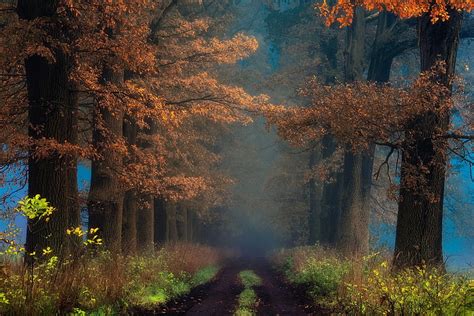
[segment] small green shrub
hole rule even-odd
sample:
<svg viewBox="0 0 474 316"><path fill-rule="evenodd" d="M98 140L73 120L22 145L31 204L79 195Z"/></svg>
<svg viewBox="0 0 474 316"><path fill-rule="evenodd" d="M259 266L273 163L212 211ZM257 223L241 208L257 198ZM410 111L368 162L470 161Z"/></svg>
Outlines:
<svg viewBox="0 0 474 316"><path fill-rule="evenodd" d="M370 255L353 264L336 256L333 251L317 246L284 250L277 253L273 256L273 261L291 283L302 284L307 287L310 295L314 298L318 305L339 314L350 315L449 315L474 316L474 281L462 276L446 273L439 270L419 267L394 273L388 263L378 254Z"/></svg>
<svg viewBox="0 0 474 316"><path fill-rule="evenodd" d="M298 284L302 284L308 286L310 291L310 294L315 297L324 296L332 296L336 295L338 289L344 278L350 270L350 266L349 263L332 258L324 259L320 261L313 258L310 258L300 271L294 274L292 281Z"/></svg>

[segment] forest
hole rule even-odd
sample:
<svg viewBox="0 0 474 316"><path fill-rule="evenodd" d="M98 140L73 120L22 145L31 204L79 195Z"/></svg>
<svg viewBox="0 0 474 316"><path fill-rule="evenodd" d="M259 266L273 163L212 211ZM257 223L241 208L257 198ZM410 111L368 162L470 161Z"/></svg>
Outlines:
<svg viewBox="0 0 474 316"><path fill-rule="evenodd" d="M474 0L0 0L0 315L293 315L474 315Z"/></svg>

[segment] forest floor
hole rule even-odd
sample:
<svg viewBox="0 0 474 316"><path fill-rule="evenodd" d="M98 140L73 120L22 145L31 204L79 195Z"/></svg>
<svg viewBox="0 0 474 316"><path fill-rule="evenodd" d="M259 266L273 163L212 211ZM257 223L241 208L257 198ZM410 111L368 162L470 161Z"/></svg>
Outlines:
<svg viewBox="0 0 474 316"><path fill-rule="evenodd" d="M260 277L262 281L260 285L255 287L255 291L257 295L256 315L321 315L321 313L315 311L311 303L305 296L302 291L292 288L283 282L282 280L265 259L259 258L241 258L230 262L226 264L213 282L199 287L193 290L190 294L170 303L159 310L140 314L154 315L161 314L188 315L233 315L237 309L238 301L238 296L244 288L239 279L238 274L244 270L252 270Z"/></svg>

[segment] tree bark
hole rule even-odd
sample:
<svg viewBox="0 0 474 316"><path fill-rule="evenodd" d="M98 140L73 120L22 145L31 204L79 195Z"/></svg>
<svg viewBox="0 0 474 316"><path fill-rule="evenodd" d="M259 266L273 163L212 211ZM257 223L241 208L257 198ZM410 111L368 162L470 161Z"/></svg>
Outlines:
<svg viewBox="0 0 474 316"><path fill-rule="evenodd" d="M59 255L67 254L69 249L66 237L66 230L70 224L75 224L79 222L78 213L78 200L76 171L77 165L77 155L64 155L54 152L46 157L38 157L34 154L37 148L33 147L29 152L28 165L28 195L32 197L38 194L47 199L56 210L51 217L50 222L40 221L29 221L25 248L28 253L35 251L39 253L46 247L50 247ZM34 55L25 60L26 79L29 105L28 109L29 135L33 141L43 139L52 140L60 144L74 144L77 140L76 116L77 99L69 80L70 62L68 56L59 49L53 49L55 61L51 63L42 56ZM17 12L20 19L31 20L38 18L53 17L56 12L58 5L57 1L19 0L17 4Z"/></svg>
<svg viewBox="0 0 474 316"><path fill-rule="evenodd" d="M154 201L154 241L155 245L157 245L165 243L167 239L167 214L164 200L161 198L155 198Z"/></svg>
<svg viewBox="0 0 474 316"><path fill-rule="evenodd" d="M450 114L428 113L417 118L407 132L402 154L400 198L398 212L394 264L397 269L425 264L436 266L443 266L442 238L443 206L447 159L447 140L433 140L434 136L449 130ZM432 24L430 16L426 14L419 18L419 34L421 71L429 71L439 62L445 62L446 73L437 75L436 80L450 87L450 78L455 72L456 58L462 19L462 14L455 10L449 10L450 19ZM414 180L419 184L416 188L409 183Z"/></svg>
<svg viewBox="0 0 474 316"><path fill-rule="evenodd" d="M119 253L121 250L124 191L118 177L117 172L121 170L123 161L121 155L113 150L107 149L107 144L123 136L123 109L112 109L102 106L97 106L94 113L95 117L93 136L93 141L94 145L102 155L101 159L92 161L92 173L88 207L89 211L89 227L94 228L99 228L99 235L103 238L105 247L114 253ZM124 80L124 70L119 71L106 68L103 75L104 82L110 82L117 85L123 84Z"/></svg>
<svg viewBox="0 0 474 316"><path fill-rule="evenodd" d="M148 251L153 249L154 243L154 201L151 196L147 195L142 197L141 202L142 207L139 209L137 218L138 234L137 238L138 246L141 251Z"/></svg>
<svg viewBox="0 0 474 316"><path fill-rule="evenodd" d="M340 226L340 233L338 237L338 246L344 255L350 257L357 257L368 253L369 245L369 225L370 211L365 200L363 189L362 176L364 154L354 154L349 150L345 152L344 163L343 181L344 187L342 199Z"/></svg>

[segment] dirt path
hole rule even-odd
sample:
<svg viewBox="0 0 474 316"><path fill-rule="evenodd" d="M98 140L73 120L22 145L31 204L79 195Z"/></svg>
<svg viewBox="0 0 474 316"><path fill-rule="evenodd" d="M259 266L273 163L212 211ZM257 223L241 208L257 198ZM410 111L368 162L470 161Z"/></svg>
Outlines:
<svg viewBox="0 0 474 316"><path fill-rule="evenodd" d="M257 315L319 315L310 311L310 307L303 297L297 295L276 277L269 264L264 259L240 259L230 263L223 269L214 282L196 289L189 295L169 304L161 310L149 314L186 315L213 315L217 316L226 315L233 315L237 304L237 298L243 288L238 279L238 273L243 270L252 270L262 278L262 285L255 289L259 298L259 302L257 308Z"/></svg>
<svg viewBox="0 0 474 316"><path fill-rule="evenodd" d="M242 267L242 262L235 262L226 266L215 283L206 294L206 298L199 302L187 311L186 315L213 315L217 316L222 315L232 315L234 311L238 294L243 290L238 279L238 274Z"/></svg>
<svg viewBox="0 0 474 316"><path fill-rule="evenodd" d="M297 293L280 279L278 277L266 261L263 260L255 262L253 269L262 279L262 285L256 288L256 292L260 300L257 311L257 315L293 315L297 316L302 315L319 315L319 313L314 313L313 306L302 292Z"/></svg>

